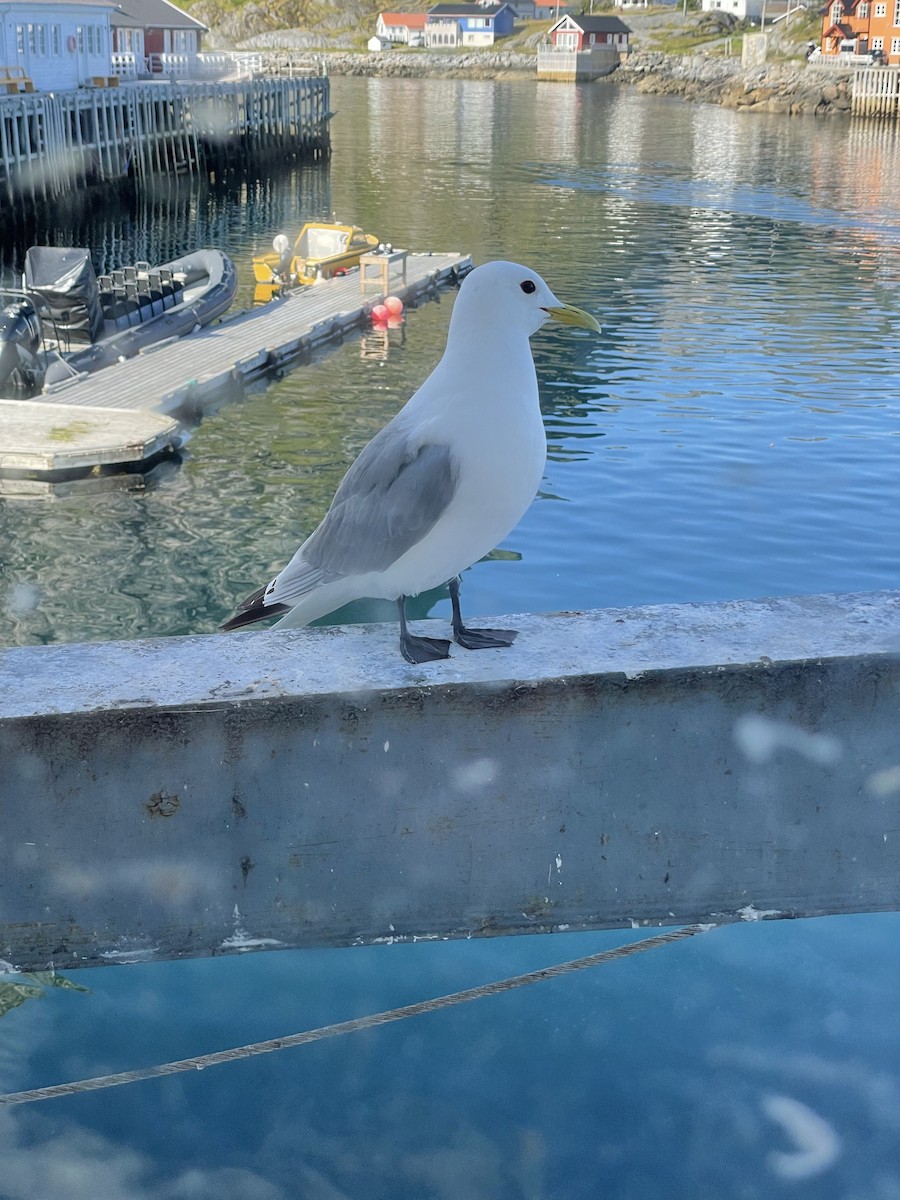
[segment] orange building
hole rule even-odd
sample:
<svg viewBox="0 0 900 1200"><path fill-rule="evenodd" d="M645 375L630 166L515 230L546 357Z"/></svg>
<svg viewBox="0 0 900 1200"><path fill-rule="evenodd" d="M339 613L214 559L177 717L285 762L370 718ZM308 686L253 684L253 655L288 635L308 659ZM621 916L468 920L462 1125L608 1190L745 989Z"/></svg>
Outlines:
<svg viewBox="0 0 900 1200"><path fill-rule="evenodd" d="M900 0L835 0L822 10L823 22L821 48L822 54L832 56L842 54L872 55L874 60L893 65L900 65Z"/></svg>

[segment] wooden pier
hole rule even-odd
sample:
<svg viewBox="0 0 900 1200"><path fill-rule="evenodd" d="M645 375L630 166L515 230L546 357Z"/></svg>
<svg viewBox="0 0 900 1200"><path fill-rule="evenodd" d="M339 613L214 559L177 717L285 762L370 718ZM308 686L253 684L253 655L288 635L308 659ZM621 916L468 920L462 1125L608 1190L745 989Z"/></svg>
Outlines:
<svg viewBox="0 0 900 1200"><path fill-rule="evenodd" d="M0 404L0 496L66 492L77 486L140 486L142 473L179 447L185 426L196 422L207 411L226 400L241 399L245 386L308 359L315 349L368 325L372 307L385 298L383 281L362 288L358 268L343 276L292 292L263 306L239 312L184 338L168 341L91 375L81 375L51 387L28 402L12 401ZM405 275L390 275L388 287L409 306L435 292L441 284L450 284L473 265L469 256L455 252L407 255Z"/></svg>
<svg viewBox="0 0 900 1200"><path fill-rule="evenodd" d="M313 158L329 153L329 83L326 77L272 78L231 82L126 82L122 86L85 88L59 93L34 93L0 96L0 193L10 201L57 199L75 188L161 174L185 174L221 168L223 163L266 154Z"/></svg>
<svg viewBox="0 0 900 1200"><path fill-rule="evenodd" d="M852 87L851 114L855 116L896 117L900 114L900 68L894 67L875 68L870 66L854 71Z"/></svg>

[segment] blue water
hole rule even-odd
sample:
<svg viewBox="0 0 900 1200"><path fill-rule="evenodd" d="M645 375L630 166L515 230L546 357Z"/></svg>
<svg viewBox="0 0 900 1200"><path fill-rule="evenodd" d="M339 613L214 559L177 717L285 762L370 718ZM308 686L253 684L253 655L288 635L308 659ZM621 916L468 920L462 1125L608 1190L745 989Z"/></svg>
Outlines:
<svg viewBox="0 0 900 1200"><path fill-rule="evenodd" d="M900 202L896 129L745 114L638 95L617 86L579 86L335 79L332 164L195 192L164 189L136 207L29 232L93 245L101 256L161 258L208 239L226 247L248 279L250 256L307 216L350 218L397 244L514 258L539 268L563 300L592 309L605 327L602 339L558 328L534 338L551 453L540 497L494 558L466 572L465 605L474 614L897 587L900 576L898 370ZM360 1035L134 1087L0 1112L0 1197L308 1197L312 1200L606 1198L897 1200L900 1194L899 916L886 914L739 926L564 979ZM362 356L359 337L200 425L184 459L142 492L0 503L0 645L208 632L289 554L319 518L350 459L428 373L445 334L453 296L408 313L404 341L380 360ZM268 955L68 973L90 993L49 988L0 1017L0 1089L12 1090L172 1059L298 1031L556 962L628 940L626 934L596 934ZM422 597L419 612L450 613L445 595ZM3 258L12 270L23 246L8 238ZM358 605L353 618L379 616L378 606Z"/></svg>

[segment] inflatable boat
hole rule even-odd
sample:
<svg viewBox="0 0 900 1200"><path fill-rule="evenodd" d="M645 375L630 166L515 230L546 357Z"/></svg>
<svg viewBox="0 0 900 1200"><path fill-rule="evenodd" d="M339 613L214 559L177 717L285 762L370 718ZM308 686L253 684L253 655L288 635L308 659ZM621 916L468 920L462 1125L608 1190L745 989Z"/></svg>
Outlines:
<svg viewBox="0 0 900 1200"><path fill-rule="evenodd" d="M230 257L215 249L203 249L156 267L142 261L97 277L87 249L32 246L27 252L21 289L0 291L0 398L25 399L49 390L70 378L97 371L164 340L187 335L222 315L233 301L237 282L236 269Z"/></svg>

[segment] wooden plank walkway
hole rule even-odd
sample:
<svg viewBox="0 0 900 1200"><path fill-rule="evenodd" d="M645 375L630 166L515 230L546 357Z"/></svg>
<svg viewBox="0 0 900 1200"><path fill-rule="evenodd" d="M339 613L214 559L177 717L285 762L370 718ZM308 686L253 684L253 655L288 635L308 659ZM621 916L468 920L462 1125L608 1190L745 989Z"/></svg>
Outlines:
<svg viewBox="0 0 900 1200"><path fill-rule="evenodd" d="M181 440L179 423L171 418L148 412L129 412L80 405L76 407L27 401L0 400L0 468L15 468L52 472L80 467L92 467L112 463L139 462L169 447L177 447Z"/></svg>
<svg viewBox="0 0 900 1200"><path fill-rule="evenodd" d="M161 439L177 446L177 422L192 423L225 399L240 399L245 385L308 357L314 349L367 325L372 307L385 298L380 283L362 290L358 269L345 276L294 292L272 303L241 312L183 338L171 340L92 375L82 375L58 384L28 402L13 401L4 406L0 476L23 476L35 481L68 471L89 473L92 467L113 463L132 464L159 454ZM454 252L408 255L405 283L393 276L388 289L408 304L416 302L471 267L471 257ZM61 415L67 411L78 420L62 435ZM9 404L20 410L15 423L8 412ZM51 417L41 417L41 408L53 409ZM170 419L167 425L159 425L159 414ZM104 409L108 413L105 425L100 418Z"/></svg>

